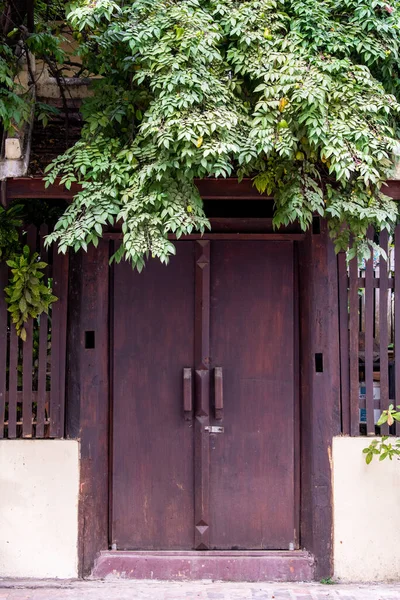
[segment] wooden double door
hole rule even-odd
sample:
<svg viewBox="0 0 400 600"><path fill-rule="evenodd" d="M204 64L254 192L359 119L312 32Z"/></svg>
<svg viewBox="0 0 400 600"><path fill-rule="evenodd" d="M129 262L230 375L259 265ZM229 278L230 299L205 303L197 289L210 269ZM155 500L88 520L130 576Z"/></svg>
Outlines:
<svg viewBox="0 0 400 600"><path fill-rule="evenodd" d="M118 550L243 550L292 549L297 547L296 463L298 456L296 445L295 288L293 243L289 241L188 240L176 242L177 253L166 268L154 259L140 275L127 264L115 265L113 288L113 395L111 541Z"/></svg>

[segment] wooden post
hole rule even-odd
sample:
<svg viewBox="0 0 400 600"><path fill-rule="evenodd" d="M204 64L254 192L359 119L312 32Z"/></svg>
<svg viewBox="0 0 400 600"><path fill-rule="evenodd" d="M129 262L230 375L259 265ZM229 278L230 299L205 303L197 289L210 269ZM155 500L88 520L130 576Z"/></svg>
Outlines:
<svg viewBox="0 0 400 600"><path fill-rule="evenodd" d="M109 295L109 242L100 241L98 248L90 247L87 252L71 257L70 298L68 354L68 405L66 425L68 437L79 437L81 441L81 467L79 513L79 570L81 576L88 576L91 572L97 554L108 547L109 422L109 339L108 315Z"/></svg>
<svg viewBox="0 0 400 600"><path fill-rule="evenodd" d="M301 545L313 553L316 559L316 579L332 576L333 564L332 465L332 437L340 433L340 370L339 347L338 294L337 261L332 244L329 238L325 223L321 222L321 227L315 228L316 233L310 232L305 241L299 244L300 282L301 402L302 406L301 479L302 492L301 511Z"/></svg>

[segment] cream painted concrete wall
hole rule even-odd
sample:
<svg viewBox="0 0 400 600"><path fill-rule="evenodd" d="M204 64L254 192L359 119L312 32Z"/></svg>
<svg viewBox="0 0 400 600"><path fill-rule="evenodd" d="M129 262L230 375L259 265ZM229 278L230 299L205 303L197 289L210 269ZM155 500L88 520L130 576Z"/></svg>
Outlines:
<svg viewBox="0 0 400 600"><path fill-rule="evenodd" d="M77 555L78 523L79 463L79 442L67 440L0 440L0 577L69 578L77 577L78 562Z"/></svg>
<svg viewBox="0 0 400 600"><path fill-rule="evenodd" d="M378 462L375 458L370 465L366 465L362 450L371 442L370 438L335 437L333 441L334 537L334 569L336 578L345 581L372 581L400 579L400 526L399 522L400 492L400 460Z"/></svg>

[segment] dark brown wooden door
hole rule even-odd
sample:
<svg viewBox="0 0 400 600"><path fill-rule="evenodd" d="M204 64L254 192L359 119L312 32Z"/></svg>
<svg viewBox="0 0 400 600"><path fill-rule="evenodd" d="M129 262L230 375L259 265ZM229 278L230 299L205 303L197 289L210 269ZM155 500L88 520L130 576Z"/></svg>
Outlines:
<svg viewBox="0 0 400 600"><path fill-rule="evenodd" d="M177 254L166 268L155 261L149 263L142 274L134 273L128 265L116 265L114 278L113 429L112 525L111 540L119 549L289 549L296 539L294 413L294 308L293 246L291 242L232 241L193 242L184 241L177 243ZM185 420L183 368L193 368L194 411L191 420ZM215 382L216 372L222 377L222 386Z"/></svg>
<svg viewBox="0 0 400 600"><path fill-rule="evenodd" d="M293 249L291 243L259 242L232 242L212 243L211 296L211 350L212 366L222 366L223 386L223 420L224 434L210 435L210 547L224 549L288 549L290 543L295 541L294 496L294 373L293 336L294 332L293 281Z"/></svg>
<svg viewBox="0 0 400 600"><path fill-rule="evenodd" d="M177 254L167 267L156 260L150 261L141 274L133 271L130 265L122 263L115 266L114 285L113 434L112 541L120 549L187 549L193 546L193 428L191 423L184 420L182 409L182 368L193 365L194 275L194 258L193 243L177 243Z"/></svg>

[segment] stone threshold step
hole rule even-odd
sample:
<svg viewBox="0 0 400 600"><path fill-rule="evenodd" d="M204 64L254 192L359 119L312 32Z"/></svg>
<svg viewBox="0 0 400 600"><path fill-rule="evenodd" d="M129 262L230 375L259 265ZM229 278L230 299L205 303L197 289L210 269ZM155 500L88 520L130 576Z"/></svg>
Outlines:
<svg viewBox="0 0 400 600"><path fill-rule="evenodd" d="M175 581L204 580L242 582L289 582L314 581L314 557L305 551L103 551L96 561L92 574L92 578L166 580Z"/></svg>

